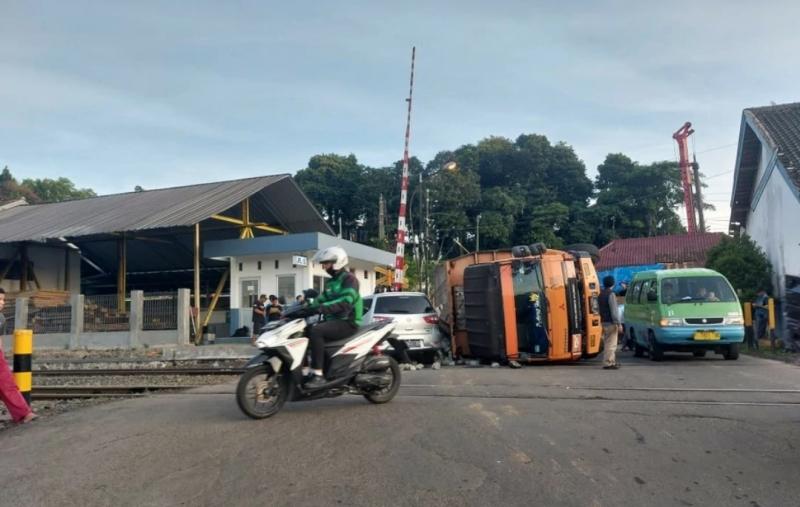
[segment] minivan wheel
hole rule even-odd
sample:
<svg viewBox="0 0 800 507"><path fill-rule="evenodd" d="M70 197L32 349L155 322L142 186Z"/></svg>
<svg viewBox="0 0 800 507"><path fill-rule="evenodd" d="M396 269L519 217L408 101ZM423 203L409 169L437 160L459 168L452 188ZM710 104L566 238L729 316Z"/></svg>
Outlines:
<svg viewBox="0 0 800 507"><path fill-rule="evenodd" d="M649 333L649 351L648 349L649 356L652 361L662 361L664 356L663 350L661 346L657 342L654 335L651 330Z"/></svg>
<svg viewBox="0 0 800 507"><path fill-rule="evenodd" d="M723 352L723 356L725 360L737 360L739 357L739 344L732 344L725 348Z"/></svg>

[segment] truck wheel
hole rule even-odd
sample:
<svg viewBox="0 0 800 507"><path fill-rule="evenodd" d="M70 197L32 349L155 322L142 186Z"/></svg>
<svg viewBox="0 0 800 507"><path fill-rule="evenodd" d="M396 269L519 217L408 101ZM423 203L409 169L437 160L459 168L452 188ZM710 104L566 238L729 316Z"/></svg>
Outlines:
<svg viewBox="0 0 800 507"><path fill-rule="evenodd" d="M564 250L569 251L582 251L588 253L594 263L598 262L600 258L600 253L598 247L592 244L584 243L579 243L575 244L572 244L565 247Z"/></svg>
<svg viewBox="0 0 800 507"><path fill-rule="evenodd" d="M662 347L658 344L652 331L650 331L648 336L649 338L649 348L648 352L651 360L658 362L663 360L664 355Z"/></svg>
<svg viewBox="0 0 800 507"><path fill-rule="evenodd" d="M737 360L739 357L739 344L730 344L725 350L724 348L723 356L725 360Z"/></svg>

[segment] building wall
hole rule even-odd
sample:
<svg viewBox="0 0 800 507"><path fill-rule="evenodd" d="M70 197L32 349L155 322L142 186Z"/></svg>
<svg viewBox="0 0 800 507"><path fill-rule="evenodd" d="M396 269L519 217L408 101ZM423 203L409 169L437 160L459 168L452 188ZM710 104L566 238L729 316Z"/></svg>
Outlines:
<svg viewBox="0 0 800 507"><path fill-rule="evenodd" d="M231 283L230 281L231 308L243 308L242 301L242 281L247 280L258 280L258 293L268 295L273 294L278 295L278 276L294 275L295 285L294 295L287 297L287 301L304 290L313 286L314 277L328 277L321 267L314 265L310 260L313 253L306 255L309 260L309 266L292 266L292 255L272 255L237 257L231 259ZM353 271L359 281L360 293L364 296L374 293L376 280L375 265L358 259L353 259L349 266ZM279 268L274 267L277 259ZM261 261L261 269L258 268Z"/></svg>
<svg viewBox="0 0 800 507"><path fill-rule="evenodd" d="M29 258L42 289L47 290L61 290L76 293L80 293L81 267L81 261L78 252L70 249L30 244L27 249ZM8 260L14 257L17 250L17 245L0 245L0 259ZM19 280L4 280L0 286L8 292L18 292L20 288ZM32 281L29 284L29 290L36 288ZM69 270L68 280L64 277L67 270Z"/></svg>
<svg viewBox="0 0 800 507"><path fill-rule="evenodd" d="M773 265L774 273L774 284L778 297L783 297L785 275L800 276L800 229L797 225L797 217L800 217L800 202L794 194L779 167L775 166L768 175L768 179L760 195L756 194L754 198L755 209L751 211L748 218L746 232L763 249ZM765 174L760 167L759 174Z"/></svg>

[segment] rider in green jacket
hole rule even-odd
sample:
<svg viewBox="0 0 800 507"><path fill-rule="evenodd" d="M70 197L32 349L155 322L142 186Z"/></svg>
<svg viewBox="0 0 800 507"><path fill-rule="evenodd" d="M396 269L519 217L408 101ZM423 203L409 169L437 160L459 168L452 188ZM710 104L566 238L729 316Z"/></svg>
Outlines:
<svg viewBox="0 0 800 507"><path fill-rule="evenodd" d="M363 302L359 292L359 282L355 276L345 269L349 261L347 253L341 247L335 246L320 251L313 257L313 262L319 263L331 277L326 283L325 290L310 304L311 308L318 308L323 317L323 321L311 327L309 338L312 356L311 372L312 376L306 383L306 387L313 389L326 383L323 373L325 342L341 340L355 334L362 321Z"/></svg>

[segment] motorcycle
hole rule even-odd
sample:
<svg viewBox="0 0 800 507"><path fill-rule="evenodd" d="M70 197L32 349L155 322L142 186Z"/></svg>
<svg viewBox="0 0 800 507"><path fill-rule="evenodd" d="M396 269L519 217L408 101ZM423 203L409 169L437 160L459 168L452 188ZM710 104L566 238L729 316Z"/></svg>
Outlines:
<svg viewBox="0 0 800 507"><path fill-rule="evenodd" d="M238 406L248 416L255 419L263 419L278 413L286 401L305 401L340 396L346 393L362 395L369 401L376 404L386 403L393 399L400 387L401 375L398 363L391 357L382 354L380 345L390 338L396 324L390 320L360 327L356 334L343 340L325 343L325 363L324 367L326 383L312 390L304 387L303 365L306 361L309 343L306 333L309 326L307 320L319 314L305 305L295 304L284 311L280 320L271 322L254 343L261 351L248 362L237 386L236 395Z"/></svg>

